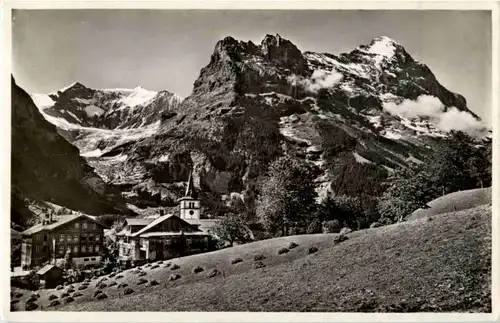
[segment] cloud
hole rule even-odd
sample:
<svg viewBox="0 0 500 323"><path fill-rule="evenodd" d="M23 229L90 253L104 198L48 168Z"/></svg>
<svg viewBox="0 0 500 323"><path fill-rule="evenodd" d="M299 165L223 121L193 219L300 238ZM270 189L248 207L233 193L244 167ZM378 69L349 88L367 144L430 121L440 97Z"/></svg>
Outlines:
<svg viewBox="0 0 500 323"><path fill-rule="evenodd" d="M340 82L344 76L340 73L333 71L315 70L310 78L305 78L296 75L292 75L287 78L289 83L290 83L294 86L302 86L306 90L310 92L317 93L320 89L327 88L331 88L340 83Z"/></svg>
<svg viewBox="0 0 500 323"><path fill-rule="evenodd" d="M452 107L445 110L445 106L437 97L426 95L421 95L415 101L406 99L399 104L388 102L383 103L383 108L392 115L396 115L410 119L416 117L426 117L430 119L438 129L448 132L452 130L461 131L465 132L473 136L480 136L484 134L485 126L482 122L473 117L470 113L458 110L456 107Z"/></svg>

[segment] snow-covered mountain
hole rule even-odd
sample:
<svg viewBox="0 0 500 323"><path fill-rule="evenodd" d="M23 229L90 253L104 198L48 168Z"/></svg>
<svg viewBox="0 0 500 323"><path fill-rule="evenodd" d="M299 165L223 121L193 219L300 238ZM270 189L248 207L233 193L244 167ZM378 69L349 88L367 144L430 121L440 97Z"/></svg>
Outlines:
<svg viewBox="0 0 500 323"><path fill-rule="evenodd" d="M477 116L468 109L465 97L445 89L426 65L413 59L401 44L387 37L378 37L348 53L338 55L300 51L294 44L278 35L266 35L259 45L227 37L217 43L209 62L201 71L190 96L182 101L167 91L164 96L141 90L125 91L90 90L78 83L49 96L55 103L51 107L46 97L36 98L46 118L63 129L57 122L62 118L72 124L95 130L83 130L75 137L69 138L89 160L99 174L109 182L123 187L124 196L134 203L173 205L193 165L196 184L202 189L208 212L217 212L225 206L212 201L239 199L251 213L260 182L264 180L268 165L276 158L285 154L302 158L316 165L322 171L317 179L317 188L323 198L327 193L376 196L380 193L380 182L394 167L405 166L409 161L424 162L428 154L439 147L441 139L451 130L461 130L480 138L492 135ZM102 143L103 131L123 131L113 144ZM134 136L130 131L139 131Z"/></svg>

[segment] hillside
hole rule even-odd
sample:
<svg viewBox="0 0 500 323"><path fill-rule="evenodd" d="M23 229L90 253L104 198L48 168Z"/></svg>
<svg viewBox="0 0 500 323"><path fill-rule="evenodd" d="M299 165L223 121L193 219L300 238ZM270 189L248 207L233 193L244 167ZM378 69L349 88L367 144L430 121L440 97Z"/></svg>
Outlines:
<svg viewBox="0 0 500 323"><path fill-rule="evenodd" d="M28 94L18 86L12 77L12 161L11 184L12 194L11 221L20 229L24 229L37 219L30 207L35 204L44 204L48 202L90 214L97 215L109 212L128 212L123 206L123 202L117 191L107 185L94 171L79 154L78 150L57 133L57 128L44 119Z"/></svg>
<svg viewBox="0 0 500 323"><path fill-rule="evenodd" d="M336 245L333 234L303 235L261 241L209 253L174 259L170 262L181 267L174 272L165 262L143 267L144 277L139 277L133 268L103 281L108 285L114 281L127 283L133 292L127 296L119 285L101 288L108 298L99 300L93 298L98 279L92 280L86 289L78 290L82 284L75 284L76 292L83 294L67 305L47 307L49 294L59 296L66 290L40 290L41 297L36 303L46 310L71 311L275 311L414 312L424 311L441 312L491 312L491 206L482 206L476 208L388 226L354 232L347 235L348 239ZM255 269L253 256L263 254L266 267ZM292 241L300 245L283 255L276 254L279 248L288 246ZM21 310L30 293L24 291L14 309ZM137 285L139 278L158 281L156 286ZM207 274L214 267L224 273L208 279ZM172 282L166 278L177 272L182 277ZM229 261L240 256L243 261L232 266ZM195 266L200 266L205 270L197 274L192 273ZM308 254L307 250L312 246L319 248L316 253Z"/></svg>
<svg viewBox="0 0 500 323"><path fill-rule="evenodd" d="M426 217L444 213L461 211L464 210L477 207L483 205L491 205L492 201L492 188L475 189L455 192L438 198L428 203L427 202L428 208L424 209L419 209L408 216L407 220L410 221Z"/></svg>

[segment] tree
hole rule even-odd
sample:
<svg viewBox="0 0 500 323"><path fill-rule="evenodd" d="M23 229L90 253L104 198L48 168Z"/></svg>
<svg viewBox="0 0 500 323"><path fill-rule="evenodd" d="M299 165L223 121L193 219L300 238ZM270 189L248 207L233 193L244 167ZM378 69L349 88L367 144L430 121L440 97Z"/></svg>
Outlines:
<svg viewBox="0 0 500 323"><path fill-rule="evenodd" d="M268 179L262 186L261 193L257 202L256 212L259 219L265 229L270 233L275 235L281 231L281 235L288 235L290 227L296 229L301 228L305 232L310 222L314 219L315 201L317 195L313 181L316 175L317 169L312 165L299 159L287 156L283 156L274 161L269 167L268 172Z"/></svg>
<svg viewBox="0 0 500 323"><path fill-rule="evenodd" d="M241 217L233 213L228 214L228 215L221 219L221 221L214 226L214 233L218 236L220 240L229 242L232 247L235 241L246 242L251 240L251 232L247 225L244 222Z"/></svg>
<svg viewBox="0 0 500 323"><path fill-rule="evenodd" d="M70 249L68 247L68 249L66 252L63 265L63 268L67 270L70 269L74 268L75 266L73 259L73 257Z"/></svg>
<svg viewBox="0 0 500 323"><path fill-rule="evenodd" d="M330 196L319 205L317 211L317 218L323 223L331 221L337 221L341 227L348 227L354 229L359 229L368 226L365 224L371 221L367 219L368 215L363 208L362 203L360 198L346 195L333 196L335 197Z"/></svg>

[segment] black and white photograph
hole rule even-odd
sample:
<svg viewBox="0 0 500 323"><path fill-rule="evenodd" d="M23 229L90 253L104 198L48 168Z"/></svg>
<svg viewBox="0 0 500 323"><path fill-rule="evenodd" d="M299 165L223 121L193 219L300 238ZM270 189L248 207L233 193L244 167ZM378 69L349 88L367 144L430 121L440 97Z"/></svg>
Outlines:
<svg viewBox="0 0 500 323"><path fill-rule="evenodd" d="M256 7L252 9L11 9L10 110L10 186L6 198L10 203L10 259L4 263L10 278L10 312L19 312L107 312L271 312L342 313L492 313L492 177L493 123L492 10L275 10Z"/></svg>

